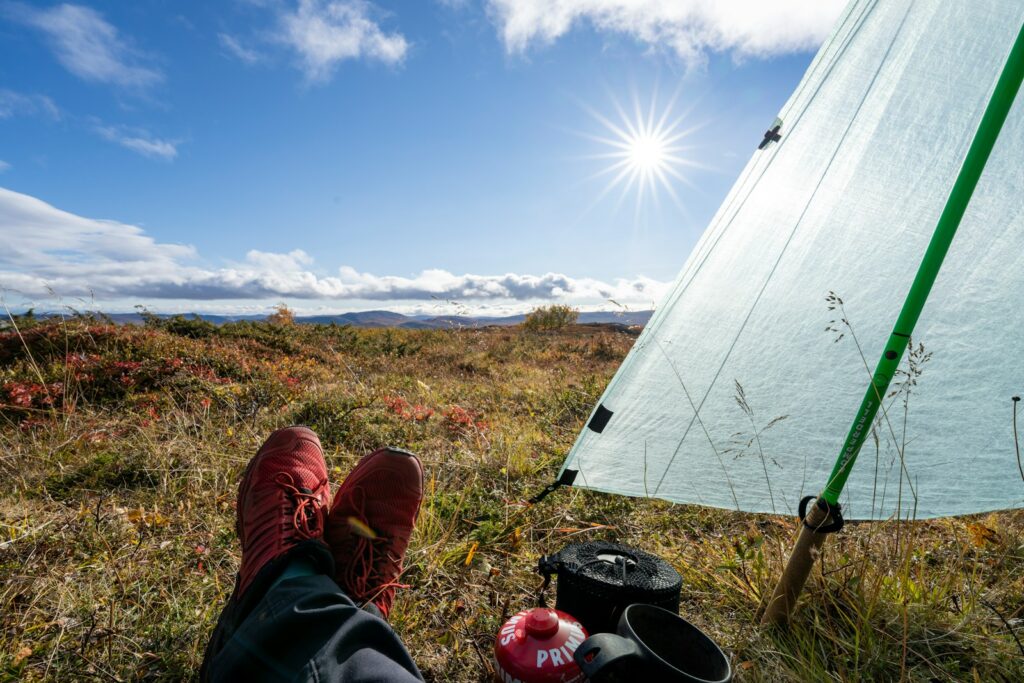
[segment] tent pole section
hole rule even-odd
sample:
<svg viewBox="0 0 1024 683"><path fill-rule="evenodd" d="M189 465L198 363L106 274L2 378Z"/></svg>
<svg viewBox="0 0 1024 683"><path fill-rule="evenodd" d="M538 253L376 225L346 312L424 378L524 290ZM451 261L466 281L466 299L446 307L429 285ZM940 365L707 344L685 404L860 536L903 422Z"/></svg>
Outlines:
<svg viewBox="0 0 1024 683"><path fill-rule="evenodd" d="M1009 54L949 196L892 332L886 344L865 395L824 489L807 514L784 572L770 599L762 603L761 624L778 624L786 622L804 585L826 534L814 530L826 524L839 500L840 495L907 346L909 340L978 182L1024 78L1024 27L1022 27Z"/></svg>

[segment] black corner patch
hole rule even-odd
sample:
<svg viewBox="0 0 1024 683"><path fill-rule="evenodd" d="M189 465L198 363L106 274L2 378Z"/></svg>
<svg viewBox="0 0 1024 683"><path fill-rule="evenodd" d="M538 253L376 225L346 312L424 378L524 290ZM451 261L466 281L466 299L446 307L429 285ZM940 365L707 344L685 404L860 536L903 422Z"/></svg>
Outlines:
<svg viewBox="0 0 1024 683"><path fill-rule="evenodd" d="M602 404L597 407L588 425L588 428L597 433L601 433L607 425L613 414L614 413L606 408Z"/></svg>
<svg viewBox="0 0 1024 683"><path fill-rule="evenodd" d="M578 473L578 470L570 469L566 469L561 475L557 483L562 486L572 486Z"/></svg>

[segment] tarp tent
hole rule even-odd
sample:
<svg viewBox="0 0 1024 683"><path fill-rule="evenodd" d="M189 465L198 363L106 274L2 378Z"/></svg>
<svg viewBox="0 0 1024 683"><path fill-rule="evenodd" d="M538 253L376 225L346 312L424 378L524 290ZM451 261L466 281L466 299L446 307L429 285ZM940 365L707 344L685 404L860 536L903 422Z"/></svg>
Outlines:
<svg viewBox="0 0 1024 683"><path fill-rule="evenodd" d="M819 492L846 435L880 348L892 327L1024 17L1024 4L1013 0L895 1L852 1L780 115L779 137L757 149L607 390L563 465L561 480L595 490L757 512L793 513L800 497ZM841 498L847 519L944 516L1024 506L1024 486L1016 458L1011 398L1024 390L1024 102L1014 103L914 333L914 344L876 422Z"/></svg>

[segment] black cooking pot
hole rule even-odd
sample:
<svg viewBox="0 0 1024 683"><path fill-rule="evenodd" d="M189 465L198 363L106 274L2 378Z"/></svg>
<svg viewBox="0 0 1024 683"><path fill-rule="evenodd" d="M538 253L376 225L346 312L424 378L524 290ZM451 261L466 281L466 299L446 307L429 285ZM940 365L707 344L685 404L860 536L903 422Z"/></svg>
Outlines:
<svg viewBox="0 0 1024 683"><path fill-rule="evenodd" d="M616 629L620 616L628 605L639 603L654 605L678 613L680 601L681 578L677 571L665 561L651 554L626 545L603 541L594 541L568 545L557 553L540 558L539 571L549 582L552 575L557 575L556 608L573 615L590 633L612 632Z"/></svg>

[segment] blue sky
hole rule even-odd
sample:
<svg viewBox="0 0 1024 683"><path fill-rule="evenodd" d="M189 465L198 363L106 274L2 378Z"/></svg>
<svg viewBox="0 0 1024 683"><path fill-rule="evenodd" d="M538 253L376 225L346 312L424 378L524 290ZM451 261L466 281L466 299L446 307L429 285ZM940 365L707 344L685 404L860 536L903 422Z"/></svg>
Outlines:
<svg viewBox="0 0 1024 683"><path fill-rule="evenodd" d="M73 4L0 2L0 234L8 246L0 257L0 286L7 305L54 307L53 291L67 304L128 311L136 303L166 311L253 312L282 301L305 313L383 308L413 312L511 313L553 300L589 308L609 308L608 298L633 308L649 308L669 283L842 9L840 2L704 2L685 0L378 0L228 0L218 3L143 0ZM617 103L634 122L636 100L643 118L652 107L674 132L693 131L672 143L673 170L653 196L612 180L608 122L623 128Z"/></svg>

